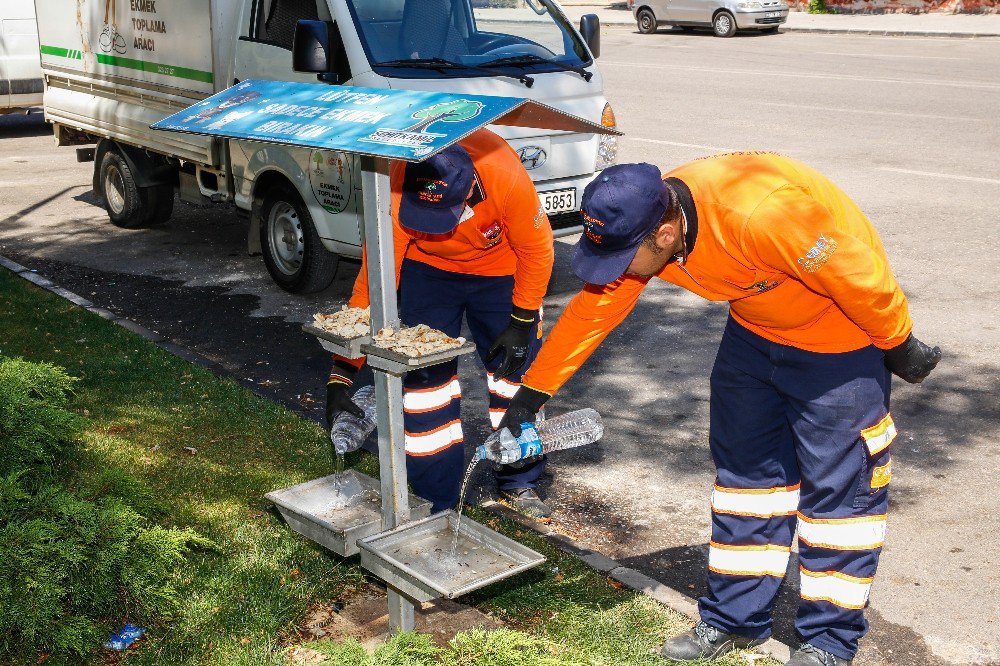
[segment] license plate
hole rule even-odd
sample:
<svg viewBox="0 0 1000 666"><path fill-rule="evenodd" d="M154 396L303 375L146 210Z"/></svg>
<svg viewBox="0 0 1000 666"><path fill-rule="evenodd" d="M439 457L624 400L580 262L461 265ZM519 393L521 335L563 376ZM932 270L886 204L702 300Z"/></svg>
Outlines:
<svg viewBox="0 0 1000 666"><path fill-rule="evenodd" d="M573 211L577 209L576 198L576 188L570 188L570 189L540 192L539 197L543 208L547 214L552 214Z"/></svg>
<svg viewBox="0 0 1000 666"><path fill-rule="evenodd" d="M765 13L765 17L775 17L780 16L781 13L777 11L773 11L771 12L767 12Z"/></svg>

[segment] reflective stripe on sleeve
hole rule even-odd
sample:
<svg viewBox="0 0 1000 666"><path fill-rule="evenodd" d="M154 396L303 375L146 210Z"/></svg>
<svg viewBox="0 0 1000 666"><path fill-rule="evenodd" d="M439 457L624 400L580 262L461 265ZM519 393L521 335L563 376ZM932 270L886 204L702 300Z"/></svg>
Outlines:
<svg viewBox="0 0 1000 666"><path fill-rule="evenodd" d="M798 538L808 546L838 550L869 550L881 547L884 542L887 524L885 514L880 515L838 519L811 519L799 512L798 517Z"/></svg>
<svg viewBox="0 0 1000 666"><path fill-rule="evenodd" d="M405 450L408 455L423 456L431 455L463 440L463 435L460 420L456 419L431 431L423 433L412 433L408 431L404 433Z"/></svg>
<svg viewBox="0 0 1000 666"><path fill-rule="evenodd" d="M825 601L843 608L860 610L866 608L873 578L859 578L833 571L821 572L814 572L800 567L800 595L803 600L814 601Z"/></svg>
<svg viewBox="0 0 1000 666"><path fill-rule="evenodd" d="M493 373L487 372L487 382L489 391L501 397L509 399L513 398L520 385L504 379L495 380Z"/></svg>
<svg viewBox="0 0 1000 666"><path fill-rule="evenodd" d="M890 413L889 413L875 425L861 431L861 435L865 442L871 456L876 455L890 445L897 435L897 431Z"/></svg>
<svg viewBox="0 0 1000 666"><path fill-rule="evenodd" d="M784 486L761 489L743 489L715 486L712 495L712 510L717 513L764 518L786 515L793 515L797 512L800 492L800 483L793 486Z"/></svg>
<svg viewBox="0 0 1000 666"><path fill-rule="evenodd" d="M415 413L431 411L448 406L452 400L461 397L461 389L456 375L447 383L437 387L422 389L404 389L403 401L404 405L404 412Z"/></svg>
<svg viewBox="0 0 1000 666"><path fill-rule="evenodd" d="M507 410L500 408L489 408L489 416L491 425L494 430L498 428L501 421Z"/></svg>
<svg viewBox="0 0 1000 666"><path fill-rule="evenodd" d="M718 543L714 541L710 543L708 570L716 573L730 575L757 576L784 576L790 556L790 547L774 545L746 546L732 546Z"/></svg>

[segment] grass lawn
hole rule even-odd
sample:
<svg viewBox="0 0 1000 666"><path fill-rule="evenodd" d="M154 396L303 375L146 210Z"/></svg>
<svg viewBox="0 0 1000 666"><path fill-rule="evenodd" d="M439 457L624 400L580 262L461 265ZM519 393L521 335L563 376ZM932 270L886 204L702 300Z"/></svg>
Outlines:
<svg viewBox="0 0 1000 666"><path fill-rule="evenodd" d="M262 665L285 663L285 651L310 605L345 599L371 583L355 559L339 559L291 532L262 499L265 492L330 473L326 436L320 427L238 385L171 355L152 344L0 269L0 354L55 363L80 379L71 407L88 419L79 476L92 482L132 474L145 484L134 489L135 501L155 505L158 521L165 526L191 527L221 546L219 552L198 551L177 574L183 602L177 613L150 628L149 636L117 663ZM645 598L611 586L606 578L552 547L537 535L474 510L472 516L544 553L550 559L543 567L473 594L461 600L504 621L511 629L491 633L472 631L461 635L444 649L434 648L424 636L399 636L372 657L355 644L311 644L337 664L432 664L528 666L534 664L661 664L650 651L665 637L686 630L689 621ZM376 459L358 454L348 460L368 474L378 473ZM721 664L775 663L762 658L733 655ZM118 629L128 617L105 618L109 629ZM95 664L109 661L98 652Z"/></svg>

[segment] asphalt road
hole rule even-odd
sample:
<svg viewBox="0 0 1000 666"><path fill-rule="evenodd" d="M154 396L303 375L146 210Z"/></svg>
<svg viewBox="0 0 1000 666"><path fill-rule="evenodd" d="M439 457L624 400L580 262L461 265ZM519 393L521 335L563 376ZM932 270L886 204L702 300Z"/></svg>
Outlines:
<svg viewBox="0 0 1000 666"><path fill-rule="evenodd" d="M703 34L664 33L644 37L622 27L605 30L601 67L623 130L622 161L648 161L666 168L715 151L750 148L783 151L825 171L860 203L880 230L912 309L918 337L943 347L946 358L934 376L920 387L896 385L893 410L898 426L888 543L872 595L871 630L856 664L955 664L1000 662L1000 587L997 528L1000 505L995 487L1000 429L1000 309L992 282L1000 272L996 246L1000 185L1000 41L785 34L719 40ZM124 231L111 226L90 191L91 165L75 163L72 149L57 149L39 118L1 117L0 122L0 251L97 303L204 354L237 379L316 418L328 359L297 327L315 311L338 307L347 296L358 265L343 261L335 284L323 294L292 298L271 285L259 258L246 257L244 224L228 208L179 205L172 223L159 229ZM707 448L708 378L726 309L660 284L648 289L636 311L551 404L552 412L592 405L607 418L607 435L600 446L554 457L549 492L558 528L694 597L703 589L713 471ZM579 285L568 269L571 246L561 242L545 313L553 320ZM778 638L795 643L790 627L797 590L792 575L779 603ZM470 446L486 429L481 395L465 405Z"/></svg>

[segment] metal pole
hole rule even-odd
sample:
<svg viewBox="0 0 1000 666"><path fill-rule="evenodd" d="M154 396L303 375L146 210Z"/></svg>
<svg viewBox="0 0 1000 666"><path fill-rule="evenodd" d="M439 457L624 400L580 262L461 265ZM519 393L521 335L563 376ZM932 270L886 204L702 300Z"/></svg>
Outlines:
<svg viewBox="0 0 1000 666"><path fill-rule="evenodd" d="M390 206L389 159L365 156L361 158L364 217L363 238L366 250L372 325L375 331L387 326L399 328ZM409 521L409 512L404 439L402 378L375 369L374 374L376 397L383 528L387 530ZM401 631L412 631L414 627L414 603L395 590L388 588L389 628Z"/></svg>

